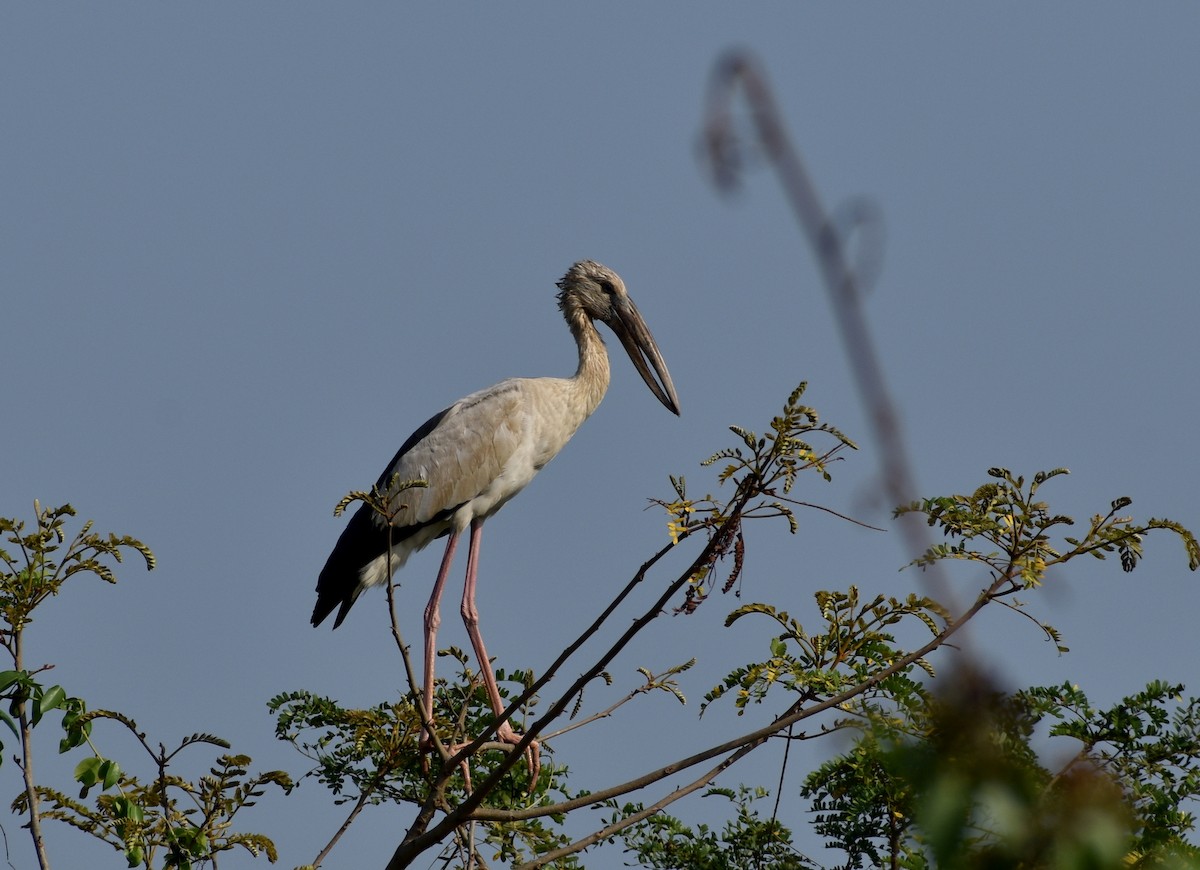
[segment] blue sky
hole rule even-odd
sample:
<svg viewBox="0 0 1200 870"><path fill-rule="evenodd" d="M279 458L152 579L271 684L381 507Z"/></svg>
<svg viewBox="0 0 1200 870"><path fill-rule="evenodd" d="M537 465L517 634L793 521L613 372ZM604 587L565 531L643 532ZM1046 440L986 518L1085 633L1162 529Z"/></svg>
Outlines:
<svg viewBox="0 0 1200 870"><path fill-rule="evenodd" d="M1193 5L874 6L815 5L408 8L390 4L8 5L0 15L0 328L4 389L0 514L29 516L33 503L71 502L99 528L142 537L161 560L153 575L129 562L116 589L86 580L51 604L30 630L31 659L59 663L52 678L96 705L124 710L164 743L201 729L228 737L259 766L302 770L301 759L273 740L265 699L302 686L365 706L401 686L379 593L364 599L337 633L308 627L316 575L343 524L331 511L344 492L370 483L412 429L455 398L511 375L569 375L575 352L554 304L554 282L575 259L597 258L622 274L672 369L684 415L667 414L617 351L609 397L559 458L485 530L479 602L490 651L504 668L545 664L665 538L665 524L645 500L669 494L667 475L684 473L699 491L716 485L696 463L729 442L729 423L762 429L797 381L810 381L809 401L865 448L800 496L887 526L870 436L815 269L770 174L757 171L732 199L715 193L696 157L704 99L714 61L731 45L755 51L825 200L867 195L887 218L884 269L867 307L925 495L974 489L994 464L1026 473L1065 464L1074 472L1045 493L1057 509L1083 518L1127 494L1135 512L1200 525L1195 462L1200 155L1200 14ZM1199 686L1194 626L1200 595L1177 541L1160 539L1133 576L1100 562L1064 574L1031 599L1073 650L1060 658L1029 622L1003 612L982 618L972 644L1013 685L1074 679L1103 703L1161 677ZM695 701L728 670L758 653L751 626L720 626L733 601L712 601L691 618L667 618L617 663L615 694L637 683L636 666L661 668L698 655L681 711L664 694L558 748L559 758L596 788L666 753L710 744L751 724L710 714L697 725ZM810 512L795 539L767 525L752 529L742 599L770 601L811 619L813 590L848 586L903 595L918 582L899 534L868 532ZM310 861L341 819L311 784L287 801L265 802L244 824L276 838L286 867ZM327 866L380 866L408 818L368 812ZM411 560L402 575L403 627L414 642L441 546ZM59 867L84 866L102 855L72 831L50 829ZM767 747L722 782L774 782L780 751ZM448 590L444 642L466 645L455 617L461 573ZM789 769L788 791L834 744L822 743ZM5 824L14 864L30 863L16 819ZM16 793L16 767L5 763L0 780ZM965 598L982 580L956 574ZM134 758L113 733L113 755Z"/></svg>

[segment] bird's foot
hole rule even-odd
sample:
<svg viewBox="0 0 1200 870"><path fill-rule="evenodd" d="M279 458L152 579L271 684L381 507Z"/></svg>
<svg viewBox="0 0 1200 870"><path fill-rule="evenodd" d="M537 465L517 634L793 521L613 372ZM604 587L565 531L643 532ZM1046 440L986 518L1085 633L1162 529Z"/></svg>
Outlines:
<svg viewBox="0 0 1200 870"><path fill-rule="evenodd" d="M531 793L537 786L541 768L539 740L532 740L525 750L526 767L529 773L529 789ZM497 729L496 742L516 747L524 738L506 721ZM436 754L437 748L426 730L422 730L418 745L422 755L422 768L426 774L429 770L429 755ZM473 790L468 765L465 759L460 765L465 787L468 794ZM470 745L470 741L452 745L448 747L449 756L453 756ZM489 743L485 742L479 749L489 749ZM490 748L498 748L493 743Z"/></svg>
<svg viewBox="0 0 1200 870"><path fill-rule="evenodd" d="M430 769L429 756L438 754L438 748L426 729L422 729L419 739L418 747L421 754L422 773L428 776ZM465 758L459 765L464 782L465 791L470 794L473 790L468 762ZM452 745L447 748L449 757L454 756L469 743Z"/></svg>
<svg viewBox="0 0 1200 870"><path fill-rule="evenodd" d="M530 742L526 748L524 753L529 776L529 791L533 793L537 788L541 767L539 742L535 739ZM497 731L497 740L516 747L524 739L523 735L517 733L506 720L499 727Z"/></svg>

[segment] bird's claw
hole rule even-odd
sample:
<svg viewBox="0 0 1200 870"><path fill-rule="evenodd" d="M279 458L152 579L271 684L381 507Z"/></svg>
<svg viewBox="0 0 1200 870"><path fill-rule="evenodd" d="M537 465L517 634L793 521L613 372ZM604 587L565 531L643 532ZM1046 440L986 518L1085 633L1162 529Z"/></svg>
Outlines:
<svg viewBox="0 0 1200 870"><path fill-rule="evenodd" d="M539 741L535 739L530 742L525 750L525 758L529 775L529 791L533 792L537 787L541 769ZM518 734L506 720L497 728L497 739L513 746L518 746L523 739L523 735Z"/></svg>
<svg viewBox="0 0 1200 870"><path fill-rule="evenodd" d="M529 778L529 792L535 791L540 776L541 766L539 741L534 740L529 743L524 752ZM429 770L429 756L436 753L436 746L427 731L422 730L418 745L422 756L422 771L427 774ZM506 721L497 730L496 741L515 747L523 740L523 736L514 730ZM471 791L472 787L468 764L465 758L460 765L467 792ZM471 744L468 742L448 746L449 755L454 756Z"/></svg>

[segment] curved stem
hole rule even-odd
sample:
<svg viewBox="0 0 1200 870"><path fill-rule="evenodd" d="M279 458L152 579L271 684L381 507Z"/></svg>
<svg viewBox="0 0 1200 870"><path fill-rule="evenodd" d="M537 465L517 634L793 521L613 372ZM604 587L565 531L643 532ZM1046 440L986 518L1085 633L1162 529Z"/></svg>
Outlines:
<svg viewBox="0 0 1200 870"><path fill-rule="evenodd" d="M20 764L28 803L29 819L28 828L32 838L40 870L49 870L50 865L40 824L39 798L32 771L33 766L32 751L32 727L28 714L28 699L21 699L17 706L17 717L20 729L21 753ZM12 633L13 641L12 652L15 670L20 671L24 669L23 660L23 630L17 626Z"/></svg>

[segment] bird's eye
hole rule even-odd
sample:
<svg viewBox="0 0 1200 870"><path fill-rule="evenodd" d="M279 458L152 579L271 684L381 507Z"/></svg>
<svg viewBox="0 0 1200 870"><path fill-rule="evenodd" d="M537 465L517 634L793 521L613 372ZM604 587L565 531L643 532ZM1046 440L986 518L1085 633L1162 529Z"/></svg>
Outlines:
<svg viewBox="0 0 1200 870"><path fill-rule="evenodd" d="M612 281L608 279L604 279L600 281L600 289L607 295L612 297L615 293L615 287Z"/></svg>

